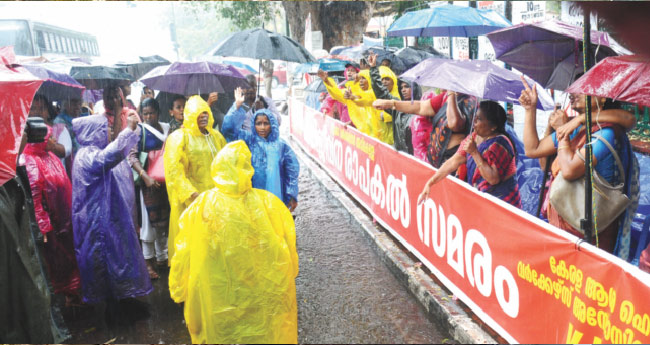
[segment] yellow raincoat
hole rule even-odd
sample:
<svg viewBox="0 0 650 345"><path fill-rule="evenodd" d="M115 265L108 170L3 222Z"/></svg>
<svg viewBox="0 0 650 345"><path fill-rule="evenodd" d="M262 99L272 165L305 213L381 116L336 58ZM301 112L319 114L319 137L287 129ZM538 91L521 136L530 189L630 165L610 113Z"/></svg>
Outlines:
<svg viewBox="0 0 650 345"><path fill-rule="evenodd" d="M348 100L343 98L343 90L339 89L334 82L330 79L332 86L325 84L329 94L336 100L347 105L350 118L358 130L365 134L378 139L388 144L392 145L394 141L393 133L392 116L385 112L372 107L372 104L376 98L371 88L365 91L356 83L350 88L352 93L359 98L355 100ZM397 79L394 73L387 67L381 65L380 70L382 78L386 76L391 77L397 86ZM369 70L361 70L359 76L364 77L370 86ZM396 85L390 93L399 97L398 89Z"/></svg>
<svg viewBox="0 0 650 345"><path fill-rule="evenodd" d="M220 149L226 144L226 140L218 131L213 129L214 120L208 104L199 96L192 96L185 104L183 127L169 135L165 145L164 156L165 181L171 209L170 214L168 240L168 255L171 260L174 254L174 239L178 232L178 220L182 212L190 203L190 197L195 192L200 193L215 186L210 174L210 165ZM205 111L209 114L207 128L209 135L202 134L197 123L198 116Z"/></svg>
<svg viewBox="0 0 650 345"><path fill-rule="evenodd" d="M347 106L350 119L356 128L361 132L367 135L371 136L369 120L370 120L370 115L366 107L359 107L351 100L344 98L344 90L340 89L332 78L328 77L329 84L324 83L328 92L333 99L342 103ZM353 83L350 87L351 92L356 95L364 91L360 88L359 83ZM346 86L350 83L349 81Z"/></svg>
<svg viewBox="0 0 650 345"><path fill-rule="evenodd" d="M392 116L386 112L372 107L372 103L377 99L371 87L367 91L357 94L360 98L354 102L358 105L366 107L371 115L369 120L372 134L372 136L388 144L393 145L394 141L392 120ZM399 94L397 85L397 78L390 68L384 66L380 66L379 71L382 79L388 77L392 79L394 83L394 87L391 91L392 96L399 98ZM367 80L370 86L370 79L369 70L362 70L359 74Z"/></svg>
<svg viewBox="0 0 650 345"><path fill-rule="evenodd" d="M281 200L271 193L264 190L252 188L251 178L254 173L251 163L251 154L246 144L240 140L227 144L219 153L211 166L212 177L216 186L200 195L182 215L179 223L181 230L176 239L176 255L172 258L169 283L171 297L176 303L185 302L184 310L185 318L193 343L297 343L297 309L295 283L298 267L294 221L289 211Z"/></svg>

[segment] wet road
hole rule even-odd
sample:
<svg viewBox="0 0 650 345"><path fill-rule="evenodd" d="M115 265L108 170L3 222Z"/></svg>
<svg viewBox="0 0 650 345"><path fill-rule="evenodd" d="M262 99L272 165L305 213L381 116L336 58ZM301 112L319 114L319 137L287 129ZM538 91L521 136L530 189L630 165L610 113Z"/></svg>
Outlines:
<svg viewBox="0 0 650 345"><path fill-rule="evenodd" d="M448 335L429 319L423 308L391 274L371 248L370 244L336 200L331 200L321 185L313 178L308 170L301 170L299 206L296 212L297 246L300 259L300 273L296 280L297 287L299 343L440 343L447 340ZM84 309L66 310L64 315L72 336L69 343L191 343L183 319L182 308L174 303L169 296L167 285L167 270L159 270L161 278L154 282L154 292L149 296L121 304L117 321L111 325L106 322L103 305Z"/></svg>

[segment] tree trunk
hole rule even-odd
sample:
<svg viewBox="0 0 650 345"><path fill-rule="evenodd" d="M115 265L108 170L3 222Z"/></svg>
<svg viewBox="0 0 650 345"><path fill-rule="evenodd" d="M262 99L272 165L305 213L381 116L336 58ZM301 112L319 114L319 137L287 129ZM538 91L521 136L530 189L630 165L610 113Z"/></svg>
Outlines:
<svg viewBox="0 0 650 345"><path fill-rule="evenodd" d="M308 14L311 13L312 27L312 31L321 31L323 35L323 49L330 50L333 46L342 45L354 45L358 44L362 41L365 30L372 15L375 4L373 2L359 1L341 1L343 2L331 1L327 2L321 1L282 1L289 23L290 28L293 39L299 43L304 45L304 24Z"/></svg>

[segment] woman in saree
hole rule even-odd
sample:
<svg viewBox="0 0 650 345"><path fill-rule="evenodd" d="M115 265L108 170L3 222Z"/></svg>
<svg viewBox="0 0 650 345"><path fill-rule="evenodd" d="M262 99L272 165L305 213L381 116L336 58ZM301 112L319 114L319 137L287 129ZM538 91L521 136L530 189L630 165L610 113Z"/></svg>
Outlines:
<svg viewBox="0 0 650 345"><path fill-rule="evenodd" d="M474 131L463 140L458 151L440 167L438 171L428 180L418 198L418 203L423 202L428 196L432 186L442 180L448 175L458 170L457 177L481 191L492 195L517 207L522 206L516 176L516 151L513 143L505 129L506 119L506 112L499 104L493 101L483 101L479 105L474 122Z"/></svg>

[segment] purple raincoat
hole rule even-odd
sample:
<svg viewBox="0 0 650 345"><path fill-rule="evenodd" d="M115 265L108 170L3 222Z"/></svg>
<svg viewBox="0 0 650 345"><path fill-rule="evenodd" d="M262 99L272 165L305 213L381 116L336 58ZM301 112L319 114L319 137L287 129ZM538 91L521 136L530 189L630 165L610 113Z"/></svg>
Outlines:
<svg viewBox="0 0 650 345"><path fill-rule="evenodd" d="M120 299L145 295L152 291L152 286L136 233L131 210L134 206L135 193L131 170L125 158L130 150L139 140L139 133L125 128L112 143L108 144L108 125L106 117L101 115L94 115L73 120L73 128L80 146L75 159L72 172L73 180L72 216L76 255L82 279L82 294L84 302L97 303L107 299Z"/></svg>

